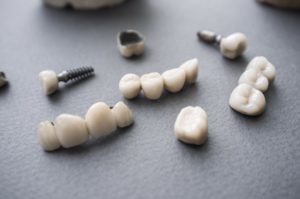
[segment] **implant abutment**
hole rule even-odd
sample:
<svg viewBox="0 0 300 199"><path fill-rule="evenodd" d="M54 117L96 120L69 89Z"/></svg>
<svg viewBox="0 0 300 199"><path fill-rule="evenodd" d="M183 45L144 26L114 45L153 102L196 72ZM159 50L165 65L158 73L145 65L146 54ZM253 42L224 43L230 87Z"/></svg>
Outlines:
<svg viewBox="0 0 300 199"><path fill-rule="evenodd" d="M216 43L218 45L220 44L222 37L222 36L215 33L211 31L204 30L199 32L198 31L197 35L199 39L207 43Z"/></svg>

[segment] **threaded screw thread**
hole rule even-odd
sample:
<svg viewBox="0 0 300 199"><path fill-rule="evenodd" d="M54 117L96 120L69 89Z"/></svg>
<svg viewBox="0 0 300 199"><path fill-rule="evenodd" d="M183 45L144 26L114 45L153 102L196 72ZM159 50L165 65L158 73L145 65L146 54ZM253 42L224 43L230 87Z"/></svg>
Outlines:
<svg viewBox="0 0 300 199"><path fill-rule="evenodd" d="M74 80L83 79L92 75L93 75L94 71L94 69L92 67L88 66L83 66L85 67L74 68L76 69L71 69L61 72L58 76L59 81L63 81L66 82L70 80Z"/></svg>

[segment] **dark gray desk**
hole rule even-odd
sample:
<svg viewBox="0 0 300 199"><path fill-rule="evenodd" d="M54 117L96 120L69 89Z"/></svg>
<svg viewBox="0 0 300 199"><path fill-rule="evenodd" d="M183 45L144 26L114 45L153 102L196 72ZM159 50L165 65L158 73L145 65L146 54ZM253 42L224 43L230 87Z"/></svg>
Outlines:
<svg viewBox="0 0 300 199"><path fill-rule="evenodd" d="M117 8L91 12L80 12L56 10L42 5L40 1L3 0L0 4L0 66L6 73L10 81L10 86L0 90L0 198L28 198L32 199L49 198L219 198L300 198L300 58L300 13L284 11L261 5L252 0L244 1L209 1L131 0ZM37 143L36 126L40 121L53 119L59 114L64 112L83 116L91 104L100 100L111 104L123 99L118 89L118 82L122 75L129 72L140 74L155 71L162 72L167 69L177 66L186 60L196 56L200 61L201 68L198 82L195 86L187 88L178 94L166 94L160 101L152 102L141 98L131 101L125 101L135 112L135 124L130 128L118 131L111 136L70 150L62 150L52 153L45 153ZM228 105L228 98L240 75L249 61L256 55L265 55L277 68L277 78L274 84L266 94L267 108L262 116L255 118L245 117L231 110ZM173 125L179 110L188 105L199 105L205 109L209 116L209 140L204 146L196 147L180 143L174 138ZM203 28L214 30L225 35L238 31L244 32L249 38L249 47L244 57L236 61L229 61L221 57L216 48L197 42L196 31ZM64 69L82 65L93 65L96 70L96 76L80 83L67 85L52 97L43 96L37 76L41 70L49 68L58 72ZM115 37L117 32L127 28L140 30L147 38L147 47L145 56L134 60L125 60L118 54Z"/></svg>

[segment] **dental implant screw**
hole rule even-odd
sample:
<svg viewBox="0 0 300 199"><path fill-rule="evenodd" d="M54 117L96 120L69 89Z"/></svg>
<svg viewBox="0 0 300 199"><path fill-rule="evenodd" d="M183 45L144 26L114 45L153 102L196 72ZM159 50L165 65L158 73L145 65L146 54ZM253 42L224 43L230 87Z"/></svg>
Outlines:
<svg viewBox="0 0 300 199"><path fill-rule="evenodd" d="M85 78L92 75L94 71L94 69L93 68L89 66L84 66L86 67L82 67L68 70L63 71L57 75L58 81L68 82L70 80Z"/></svg>
<svg viewBox="0 0 300 199"><path fill-rule="evenodd" d="M7 84L8 83L8 79L7 81L6 76L4 72L0 71L0 87L1 87Z"/></svg>
<svg viewBox="0 0 300 199"><path fill-rule="evenodd" d="M92 67L88 66L84 66L84 67L77 68L63 71L61 73L57 74L53 71L49 70L47 70L40 72L39 77L42 83L42 86L44 91L46 95L49 95L53 93L57 90L59 81L60 82L65 82L65 83L71 80L78 80L86 78L94 74L94 70Z"/></svg>
<svg viewBox="0 0 300 199"><path fill-rule="evenodd" d="M197 33L198 38L203 41L207 43L217 43L215 44L219 45L222 39L222 36L215 33L211 31L203 30Z"/></svg>

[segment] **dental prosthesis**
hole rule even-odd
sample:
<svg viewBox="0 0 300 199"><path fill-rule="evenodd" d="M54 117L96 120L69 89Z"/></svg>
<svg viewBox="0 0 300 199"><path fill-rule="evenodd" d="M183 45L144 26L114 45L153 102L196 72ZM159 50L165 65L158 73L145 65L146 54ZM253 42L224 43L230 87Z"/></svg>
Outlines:
<svg viewBox="0 0 300 199"><path fill-rule="evenodd" d="M260 56L261 57L256 57L253 59L251 61L248 65L245 71L241 76L239 80L239 84L244 83L248 84L259 90L263 92L266 92L269 86L273 81L275 79L276 71L275 67L264 57Z"/></svg>
<svg viewBox="0 0 300 199"><path fill-rule="evenodd" d="M125 0L44 0L45 3L51 6L59 8L64 8L68 6L70 6L75 9L79 10L83 10L96 9L104 7L111 7L119 4L123 2Z"/></svg>
<svg viewBox="0 0 300 199"><path fill-rule="evenodd" d="M191 84L196 82L198 74L198 60L195 58L184 62L180 67L165 71L162 75L156 72L145 74L140 77L138 75L130 73L123 76L119 83L119 88L124 97L128 99L132 99L138 96L141 90L142 90L145 97L151 100L156 100L160 98L163 93L165 89L170 92L174 93L179 92L183 88L185 84Z"/></svg>
<svg viewBox="0 0 300 199"><path fill-rule="evenodd" d="M52 94L57 90L59 85L58 85L60 81L67 82L70 80L76 80L83 79L90 76L94 74L94 69L91 67L81 67L79 68L73 69L64 71L58 74L57 75L54 71L48 70L43 71L39 73L39 78L42 84L42 87L45 94L48 95Z"/></svg>
<svg viewBox="0 0 300 199"><path fill-rule="evenodd" d="M121 54L123 56L127 58L134 56L139 56L143 54L144 53L145 45L145 39L143 35L137 31L133 30L128 30L118 33L117 40L118 47Z"/></svg>
<svg viewBox="0 0 300 199"><path fill-rule="evenodd" d="M99 102L92 105L88 110L84 119L78 116L67 114L62 114L55 118L54 122L47 121L41 122L38 126L38 139L40 144L44 150L48 151L52 151L57 149L60 147L68 148L76 146L82 144L88 140L90 136L94 138L97 138L108 135L117 129L117 127L122 128L131 125L133 122L133 115L131 110L123 102L119 102L112 108L111 108L103 102Z"/></svg>
<svg viewBox="0 0 300 199"><path fill-rule="evenodd" d="M246 84L242 84L238 85L233 91L230 96L229 103L232 109L243 114L251 116L255 116L260 114L264 111L266 104L266 102L264 94L250 85Z"/></svg>
<svg viewBox="0 0 300 199"><path fill-rule="evenodd" d="M229 105L230 105L232 109L243 114L251 116L255 116L261 114L265 109L266 104L266 100L263 92L267 91L269 86L275 78L276 71L274 66L264 57L255 57L248 65L245 71L241 76L239 80L239 85L235 88L231 94L229 101Z"/></svg>
<svg viewBox="0 0 300 199"><path fill-rule="evenodd" d="M207 114L201 107L197 106L195 107L190 106L183 108L178 115L176 120L175 122L174 129L176 138L181 141L188 144L200 145L204 143L206 141L208 133L208 123Z"/></svg>
<svg viewBox="0 0 300 199"><path fill-rule="evenodd" d="M230 59L234 59L238 57L243 54L247 47L247 40L246 36L242 33L238 32L230 35L226 37L222 37L222 36L210 31L204 30L197 33L199 39L207 43L211 43L219 45L221 54L225 57Z"/></svg>

